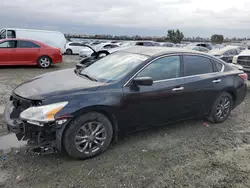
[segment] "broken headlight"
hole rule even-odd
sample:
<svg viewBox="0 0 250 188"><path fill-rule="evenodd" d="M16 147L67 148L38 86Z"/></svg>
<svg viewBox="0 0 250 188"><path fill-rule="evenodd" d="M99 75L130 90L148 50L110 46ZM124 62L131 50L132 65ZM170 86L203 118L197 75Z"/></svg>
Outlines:
<svg viewBox="0 0 250 188"><path fill-rule="evenodd" d="M55 121L54 115L57 113L64 107L69 103L67 102L58 102L60 103L56 103L48 105L41 106L35 107L31 107L27 109L20 114L20 118L28 121L33 124L41 125L37 122L45 123L48 122Z"/></svg>

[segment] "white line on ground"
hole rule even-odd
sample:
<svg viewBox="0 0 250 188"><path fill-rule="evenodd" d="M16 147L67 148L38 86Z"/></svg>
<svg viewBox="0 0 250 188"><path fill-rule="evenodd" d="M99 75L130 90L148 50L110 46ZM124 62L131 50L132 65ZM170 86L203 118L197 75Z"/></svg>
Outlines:
<svg viewBox="0 0 250 188"><path fill-rule="evenodd" d="M4 108L4 106L0 106L0 114L3 114L5 106Z"/></svg>

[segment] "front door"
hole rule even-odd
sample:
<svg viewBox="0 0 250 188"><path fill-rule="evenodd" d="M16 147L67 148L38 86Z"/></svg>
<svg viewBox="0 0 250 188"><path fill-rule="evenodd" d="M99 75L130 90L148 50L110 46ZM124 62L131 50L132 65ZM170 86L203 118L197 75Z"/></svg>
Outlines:
<svg viewBox="0 0 250 188"><path fill-rule="evenodd" d="M183 94L184 86L184 79L180 77L181 75L181 65L180 56L177 55L173 56L168 56L157 59L150 64L141 71L134 77L151 77L154 81L152 86L137 86L131 83L124 87L124 96L122 102L122 109L125 115L123 121L127 124L131 131L135 131L135 127L142 129L163 124L177 120L185 118L187 116L183 112L183 108L185 103Z"/></svg>
<svg viewBox="0 0 250 188"><path fill-rule="evenodd" d="M11 60L11 55L13 50L15 49L16 43L15 41L3 41L5 42L1 42L0 45L0 65L10 65L14 63Z"/></svg>
<svg viewBox="0 0 250 188"><path fill-rule="evenodd" d="M12 61L16 63L14 64L25 65L32 64L36 64L40 54L40 46L30 41L22 40L17 40L17 48L13 50L12 55Z"/></svg>

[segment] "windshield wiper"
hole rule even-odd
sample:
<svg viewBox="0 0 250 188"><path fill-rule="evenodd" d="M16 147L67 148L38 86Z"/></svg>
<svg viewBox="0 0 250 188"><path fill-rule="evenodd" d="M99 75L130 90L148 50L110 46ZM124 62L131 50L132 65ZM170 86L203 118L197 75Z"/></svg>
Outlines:
<svg viewBox="0 0 250 188"><path fill-rule="evenodd" d="M81 73L79 74L83 76L84 76L90 80L97 82L98 80L94 78L89 76L89 75Z"/></svg>

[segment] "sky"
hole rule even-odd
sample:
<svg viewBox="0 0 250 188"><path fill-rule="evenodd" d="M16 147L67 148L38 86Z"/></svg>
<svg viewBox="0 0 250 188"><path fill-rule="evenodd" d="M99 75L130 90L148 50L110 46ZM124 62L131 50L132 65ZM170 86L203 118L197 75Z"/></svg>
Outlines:
<svg viewBox="0 0 250 188"><path fill-rule="evenodd" d="M168 29L180 29L186 37L211 37L212 34L222 34L226 37L250 37L250 0L239 0L235 1L231 0L40 0L1 0L0 5L1 9L0 14L0 28L12 27L23 28L40 29L57 30L65 33L80 34L99 34L122 35L162 36L166 35Z"/></svg>

